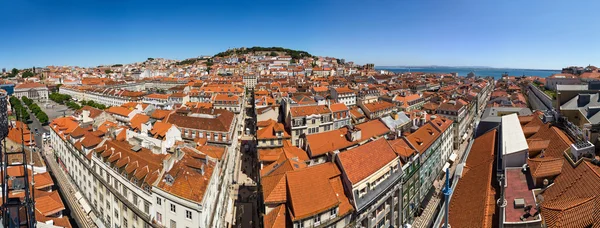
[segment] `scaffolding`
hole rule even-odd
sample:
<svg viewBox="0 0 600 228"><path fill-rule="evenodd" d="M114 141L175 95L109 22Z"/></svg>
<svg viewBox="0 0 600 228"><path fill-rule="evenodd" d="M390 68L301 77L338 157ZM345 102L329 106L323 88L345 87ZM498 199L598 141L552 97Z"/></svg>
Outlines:
<svg viewBox="0 0 600 228"><path fill-rule="evenodd" d="M27 156L25 151L24 138L24 134L25 122L20 125L21 137L21 147L15 151L8 151L6 139L9 131L8 108L8 98L6 94L0 94L0 140L3 144L0 149L4 153L0 156L2 167L2 204L0 207L2 216L1 218L3 227L13 228L14 227L26 227L31 228L36 227L36 222L35 218L33 189L34 183L33 177L30 185L29 172L27 166ZM13 172L9 177L8 169L14 167L23 172ZM13 161L9 163L9 157L13 158L15 157L20 158L20 161ZM15 113L18 121L21 113ZM32 168L33 171L33 164L31 164ZM13 112L15 111L13 106Z"/></svg>

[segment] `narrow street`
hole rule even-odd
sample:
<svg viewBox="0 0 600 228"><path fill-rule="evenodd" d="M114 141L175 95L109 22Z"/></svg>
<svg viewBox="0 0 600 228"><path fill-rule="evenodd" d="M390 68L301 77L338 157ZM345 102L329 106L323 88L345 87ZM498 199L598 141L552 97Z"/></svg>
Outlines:
<svg viewBox="0 0 600 228"><path fill-rule="evenodd" d="M78 224L72 224L81 227L90 228L97 227L88 215L83 210L75 196L76 189L73 184L59 167L54 157L53 150L48 143L43 142L43 133L49 134L49 127L43 126L35 116L35 115L28 110L31 122L27 125L33 134L31 134L34 138L36 144L34 152L41 156L45 161L47 170L56 181L57 188L63 200L66 204L68 211L72 212L69 216Z"/></svg>

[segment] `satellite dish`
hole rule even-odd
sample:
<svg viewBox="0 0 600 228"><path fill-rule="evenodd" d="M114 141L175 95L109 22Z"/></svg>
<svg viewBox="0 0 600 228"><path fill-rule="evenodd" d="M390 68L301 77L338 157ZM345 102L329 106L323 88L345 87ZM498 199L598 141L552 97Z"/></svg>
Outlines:
<svg viewBox="0 0 600 228"><path fill-rule="evenodd" d="M548 186L549 182L549 180L548 179L544 179L543 181L543 185L546 186Z"/></svg>

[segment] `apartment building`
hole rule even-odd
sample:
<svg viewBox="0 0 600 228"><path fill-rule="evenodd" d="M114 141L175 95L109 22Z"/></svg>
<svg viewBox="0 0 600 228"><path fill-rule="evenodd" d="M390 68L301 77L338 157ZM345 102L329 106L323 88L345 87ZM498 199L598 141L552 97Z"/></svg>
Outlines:
<svg viewBox="0 0 600 228"><path fill-rule="evenodd" d="M325 105L317 105L313 106L296 106L290 108L290 114L286 120L286 125L290 129L291 135L292 145L296 146L299 145L300 136L304 134L308 135L317 133L321 132L325 132L333 130L333 118L332 113L330 108Z"/></svg>
<svg viewBox="0 0 600 228"><path fill-rule="evenodd" d="M124 125L129 125L132 118L137 114L141 113L139 110L135 109L129 109L124 107L118 106L112 106L105 111L116 119L115 120Z"/></svg>
<svg viewBox="0 0 600 228"><path fill-rule="evenodd" d="M331 88L330 90L331 98L335 101L339 103L342 103L349 107L354 107L357 103L357 99L356 92L353 90L347 87L341 87L337 88Z"/></svg>
<svg viewBox="0 0 600 228"><path fill-rule="evenodd" d="M353 220L355 227L400 227L401 223L402 187L401 183L402 169L402 163L388 142L385 139L381 138L376 140L340 153L336 158L336 163L340 168L342 172L342 177L345 184L344 188L352 203L356 211Z"/></svg>
<svg viewBox="0 0 600 228"><path fill-rule="evenodd" d="M400 111L411 112L409 111L416 110L420 110L423 106L425 103L425 98L423 97L419 94L407 94L403 92L399 94L401 95L395 95L391 97L389 96L383 96L382 95L381 100L386 101L392 103L398 107Z"/></svg>
<svg viewBox="0 0 600 228"><path fill-rule="evenodd" d="M332 104L331 103L330 108L332 112L333 120L333 127L334 129L338 129L351 124L351 119L349 111L349 108L343 103L335 103L337 104Z"/></svg>
<svg viewBox="0 0 600 228"><path fill-rule="evenodd" d="M212 99L213 104L214 108L219 109L223 109L236 113L240 113L242 106L242 99L238 96L231 94L215 94Z"/></svg>
<svg viewBox="0 0 600 228"><path fill-rule="evenodd" d="M298 146L305 150L309 158L308 164L312 165L334 160L333 159L333 155L358 145L361 145L375 139L386 136L390 131L382 121L376 119L363 123L355 125L349 125L335 130L308 135L301 136L300 144Z"/></svg>
<svg viewBox="0 0 600 228"><path fill-rule="evenodd" d="M143 103L146 104L153 105L156 107L163 109L170 109L171 107L170 103L169 102L169 95L165 94L148 94L143 97Z"/></svg>
<svg viewBox="0 0 600 228"><path fill-rule="evenodd" d="M92 206L92 213L99 218L96 222L99 226L110 227L221 227L223 222L218 219L225 212L222 194L220 190L227 179L223 179L218 175L225 166L218 158L213 158L202 152L179 143L175 145L181 138L176 127L164 127L160 124L173 125L156 121L153 126L149 123L144 123L141 131L137 132L123 126L112 128L81 128L73 117L62 117L54 120L51 124L51 143L60 165L73 180L87 203ZM167 150L156 149L157 146L150 138L161 141L161 146ZM165 133L163 129L168 129Z"/></svg>
<svg viewBox="0 0 600 228"><path fill-rule="evenodd" d="M46 85L35 82L27 82L25 83L19 84L14 87L14 91L13 96L20 98L24 96L30 99L38 101L44 102L48 99L49 93L49 91Z"/></svg>
<svg viewBox="0 0 600 228"><path fill-rule="evenodd" d="M90 125L97 126L102 123L106 121L116 121L116 119L111 115L110 114L99 109L94 108L90 106L85 106L80 109L76 111L73 113L73 117L82 125Z"/></svg>
<svg viewBox="0 0 600 228"><path fill-rule="evenodd" d="M188 94L180 92L178 92L169 95L168 100L169 103L175 105L179 105L188 103L190 100L190 98Z"/></svg>
<svg viewBox="0 0 600 228"><path fill-rule="evenodd" d="M250 74L248 75L244 75L243 77L244 87L247 89L254 89L257 83L257 80L258 76L254 74Z"/></svg>
<svg viewBox="0 0 600 228"><path fill-rule="evenodd" d="M262 198L265 206L264 227L268 228L289 227L299 228L304 227L346 227L351 224L351 217L354 210L344 190L340 169L335 164L330 162L308 167L302 158L292 153L282 152L276 161L264 167L261 171Z"/></svg>
<svg viewBox="0 0 600 228"><path fill-rule="evenodd" d="M359 105L362 110L366 116L370 119L374 119L379 118L391 113L395 108L395 105L389 102L385 101L374 101L372 102L360 102Z"/></svg>
<svg viewBox="0 0 600 228"><path fill-rule="evenodd" d="M264 148L283 147L283 142L291 138L291 136L286 132L283 124L279 123L272 119L268 119L270 120L262 121L257 123L258 130L256 136L258 143L257 148Z"/></svg>
<svg viewBox="0 0 600 228"><path fill-rule="evenodd" d="M392 140L389 143L400 158L403 164L402 168L403 172L402 214L402 224L411 224L414 219L414 215L425 199L433 189L433 182L442 175L445 169L451 165L447 161L452 150L452 135L452 121L449 119L435 117L432 121L426 123L410 135Z"/></svg>
<svg viewBox="0 0 600 228"><path fill-rule="evenodd" d="M93 88L81 86L61 86L59 89L59 93L69 95L74 98L80 100L87 100L106 105L107 106L119 106L131 102L137 102L142 100L146 92L138 92L120 89L100 88Z"/></svg>
<svg viewBox="0 0 600 228"><path fill-rule="evenodd" d="M222 109L200 109L192 109L188 114L176 113L170 114L165 118L164 122L174 124L181 132L181 137L186 140L193 141L197 139L206 139L209 143L231 144L233 139L233 132L236 121L235 114L229 111Z"/></svg>
<svg viewBox="0 0 600 228"><path fill-rule="evenodd" d="M440 116L445 117L452 120L454 125L453 130L454 128L454 149L458 149L460 145L467 137L466 132L467 128L467 124L471 124L466 121L468 118L467 111L467 107L460 102L452 100L453 101L448 101L441 104L436 111L436 115Z"/></svg>

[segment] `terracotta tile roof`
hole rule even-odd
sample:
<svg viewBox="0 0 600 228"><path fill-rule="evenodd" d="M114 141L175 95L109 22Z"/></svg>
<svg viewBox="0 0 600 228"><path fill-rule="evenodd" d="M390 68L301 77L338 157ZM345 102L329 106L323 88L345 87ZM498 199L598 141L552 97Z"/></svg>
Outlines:
<svg viewBox="0 0 600 228"><path fill-rule="evenodd" d="M397 155L385 139L381 138L376 140L343 152L338 155L342 168L345 172L349 180L353 184L355 184L366 178L380 169L393 160L397 158Z"/></svg>
<svg viewBox="0 0 600 228"><path fill-rule="evenodd" d="M453 111L457 111L461 109L464 105L459 102L454 102L454 104L453 104L449 102L446 102L439 105L438 110Z"/></svg>
<svg viewBox="0 0 600 228"><path fill-rule="evenodd" d="M597 204L597 200L594 200L594 197L588 197L584 198L565 199L545 204L543 212L544 218L548 227L591 227L595 224L598 225L597 213L598 207L594 205Z"/></svg>
<svg viewBox="0 0 600 228"><path fill-rule="evenodd" d="M110 121L106 121L104 122L100 125L99 125L97 130L102 132L107 133L109 129L109 128L113 127L117 127L118 125L119 124Z"/></svg>
<svg viewBox="0 0 600 228"><path fill-rule="evenodd" d="M148 122L150 118L149 116L142 114L137 114L130 120L130 124L133 130L140 130L142 124Z"/></svg>
<svg viewBox="0 0 600 228"><path fill-rule="evenodd" d="M128 102L123 104L122 103L121 107L126 107L124 108L132 109L137 108L135 107L139 104L135 102Z"/></svg>
<svg viewBox="0 0 600 228"><path fill-rule="evenodd" d="M233 101L237 103L240 99L239 97L235 95L221 94L217 94L213 99L213 101L224 101L233 102Z"/></svg>
<svg viewBox="0 0 600 228"><path fill-rule="evenodd" d="M343 103L334 103L336 104L331 104L330 107L331 111L334 112L347 111L349 110L347 106Z"/></svg>
<svg viewBox="0 0 600 228"><path fill-rule="evenodd" d="M169 96L168 94L149 94L144 97L154 99L161 99L166 100L170 97Z"/></svg>
<svg viewBox="0 0 600 228"><path fill-rule="evenodd" d="M170 94L169 97L178 98L182 98L188 96L187 94L181 93L172 93L174 94Z"/></svg>
<svg viewBox="0 0 600 228"><path fill-rule="evenodd" d="M406 140L405 138L400 138L393 140L389 141L389 143L397 154L402 157L407 158L416 153L416 151L410 147L410 146Z"/></svg>
<svg viewBox="0 0 600 228"><path fill-rule="evenodd" d="M94 150L101 154L99 155L108 158L113 157L114 161L118 163L120 159L125 159L129 156L130 161L125 168L125 170L128 174L132 174L140 180L142 180L148 184L152 184L156 179L162 169L163 161L167 155L161 154L155 154L151 151L142 147L140 151L136 152L130 149L133 147L128 142L116 140L108 140L104 142L105 148L103 151Z"/></svg>
<svg viewBox="0 0 600 228"><path fill-rule="evenodd" d="M534 117L531 121L523 126L523 128L534 127L539 130L534 134L527 138L528 142L535 140L543 141L548 140L550 141L549 145L544 149L544 156L548 157L559 158L564 157L563 152L570 147L572 143L570 139L559 129L555 127L550 125L550 123L544 124L539 117ZM537 146L543 146L541 142L537 142L532 149L530 157L540 157L542 153L536 153Z"/></svg>
<svg viewBox="0 0 600 228"><path fill-rule="evenodd" d="M36 189L40 189L52 186L54 186L53 180L48 172L43 172L45 173L38 173L34 175L35 183L35 187Z"/></svg>
<svg viewBox="0 0 600 228"><path fill-rule="evenodd" d="M287 184L289 199L290 216L292 221L300 220L330 210L341 203L336 193L333 189L332 184L330 180L337 177L339 179L331 181L336 185L338 180L342 184L339 178L340 172L334 163L331 162L309 167L287 173Z"/></svg>
<svg viewBox="0 0 600 228"><path fill-rule="evenodd" d="M298 157L299 160L305 161L310 159L308 156L307 152L297 147L289 145L284 145L284 146L280 148L266 149L260 149L258 150L259 156L259 161L268 163L273 162L280 158L283 152L284 153L288 153L290 157Z"/></svg>
<svg viewBox="0 0 600 228"><path fill-rule="evenodd" d="M338 87L340 88L335 88L335 89L338 94L349 93L354 93L355 91L351 89L350 89L347 87Z"/></svg>
<svg viewBox="0 0 600 228"><path fill-rule="evenodd" d="M287 198L287 184L286 180L285 173L274 175L268 175L261 178L261 186L262 184L264 203L267 204L272 204L285 203Z"/></svg>
<svg viewBox="0 0 600 228"><path fill-rule="evenodd" d="M263 167L260 172L261 172L261 176L271 175L275 175L288 172L288 171L295 170L306 167L307 165L305 161L300 159L299 157L294 154L284 150L284 154L283 152L278 159L278 160L267 166Z"/></svg>
<svg viewBox="0 0 600 228"><path fill-rule="evenodd" d="M210 160L200 161L192 157L189 152L183 152L185 153L182 159L174 164L172 168L164 176L169 175L173 177L173 183L169 184L164 181L160 181L157 185L157 187L171 194L199 203L201 203L207 189L216 164Z"/></svg>
<svg viewBox="0 0 600 228"><path fill-rule="evenodd" d="M218 160L220 160L222 159L224 154L225 154L226 149L227 148L223 147L208 145L200 145L196 147L197 150L209 156Z"/></svg>
<svg viewBox="0 0 600 228"><path fill-rule="evenodd" d="M318 115L331 113L331 110L325 105L319 105L315 106L310 106L292 107L290 108L290 112L292 117L298 117L314 115Z"/></svg>
<svg viewBox="0 0 600 228"><path fill-rule="evenodd" d="M259 128L263 127L257 131L256 136L257 134L257 139L261 140L264 139L271 139L282 138L287 139L285 138L290 138L290 135L285 131L284 126L284 125L275 121L271 119L257 123L258 126L259 124ZM283 135L280 137L276 135L279 131Z"/></svg>
<svg viewBox="0 0 600 228"><path fill-rule="evenodd" d="M328 88L323 86L319 86L321 87L312 87L312 90L315 92L327 92L328 90Z"/></svg>
<svg viewBox="0 0 600 228"><path fill-rule="evenodd" d="M49 216L59 212L65 210L65 207L62 201L58 192L57 191L53 191L50 195L40 197L36 197L35 202L35 206L36 210L40 212L41 214L45 216Z"/></svg>
<svg viewBox="0 0 600 228"><path fill-rule="evenodd" d="M28 82L30 83L25 83L19 84L14 87L14 89L23 89L40 88L47 88L46 85L35 82Z"/></svg>
<svg viewBox="0 0 600 228"><path fill-rule="evenodd" d="M95 147L102 142L102 138L99 137L95 135L90 132L87 132L85 136L81 141L81 145L85 147L86 148L90 148L90 149Z"/></svg>
<svg viewBox="0 0 600 228"><path fill-rule="evenodd" d="M412 146L414 148L420 153L424 152L441 136L441 132L436 128L432 122L427 122L427 123L408 136L406 137L408 141Z"/></svg>
<svg viewBox="0 0 600 228"><path fill-rule="evenodd" d="M444 132L449 128L452 126L453 120L443 117L437 116L437 118L431 120L432 125L437 128L440 132ZM431 116L428 117L431 118Z"/></svg>
<svg viewBox="0 0 600 228"><path fill-rule="evenodd" d="M9 130L8 133L7 138L16 143L19 144L23 143L26 146L30 146L35 145L35 141L27 125L19 121L15 121L14 123L9 126Z"/></svg>
<svg viewBox="0 0 600 228"><path fill-rule="evenodd" d="M169 123L163 122L156 122L152 127L152 128L150 131L151 134L156 137L158 136L163 137L165 137L168 131L173 125Z"/></svg>
<svg viewBox="0 0 600 228"><path fill-rule="evenodd" d="M161 120L168 116L168 115L173 112L170 110L160 110L156 109L158 110L154 110L150 116L151 117L158 120Z"/></svg>
<svg viewBox="0 0 600 228"><path fill-rule="evenodd" d="M532 157L537 156L541 151L547 149L550 144L550 140L543 140L538 138L536 139L528 139L527 141L529 149L529 156Z"/></svg>
<svg viewBox="0 0 600 228"><path fill-rule="evenodd" d="M458 181L457 185L453 193L449 208L449 223L457 227L492 227L492 218L496 208L494 196L495 192L492 186L493 178L493 168L496 138L497 131L494 129L486 133L475 139L472 146L467 159L462 178Z"/></svg>
<svg viewBox="0 0 600 228"><path fill-rule="evenodd" d="M117 106L112 106L106 110L109 113L118 115L126 117L133 111L131 110L123 107Z"/></svg>
<svg viewBox="0 0 600 228"><path fill-rule="evenodd" d="M264 216L263 221L264 219L264 228L282 228L289 227L289 225L287 221L287 210L285 206L285 204L281 204Z"/></svg>
<svg viewBox="0 0 600 228"><path fill-rule="evenodd" d="M548 158L536 158L528 159L527 163L529 166L531 175L535 178L548 177L555 176L560 174L563 166L564 158Z"/></svg>
<svg viewBox="0 0 600 228"><path fill-rule="evenodd" d="M264 162L268 163L276 161L280 156L283 152L283 148L271 148L267 149L258 149L259 159L260 162Z"/></svg>
<svg viewBox="0 0 600 228"><path fill-rule="evenodd" d="M229 132L230 129L235 116L231 111L220 109L215 109L209 110L199 109L195 112L202 113L200 112L214 113L216 116L216 118L210 118L187 116L177 115L173 114L169 115L165 121L166 122L174 124L180 127L184 127L188 128L212 131Z"/></svg>
<svg viewBox="0 0 600 228"><path fill-rule="evenodd" d="M359 111L358 107L357 107L350 109L350 113L354 118L358 119L366 117L365 116L364 114Z"/></svg>
<svg viewBox="0 0 600 228"><path fill-rule="evenodd" d="M103 113L103 111L99 109L94 108L86 105L87 106L84 106L80 109L76 111L75 111L74 115L78 115L82 114L82 111L87 110L85 111L89 111L89 116L90 118L94 118L98 116Z"/></svg>
<svg viewBox="0 0 600 228"><path fill-rule="evenodd" d="M345 127L335 130L308 135L306 137L310 155L313 157L319 156L332 151L339 150L358 144L358 143L369 139L375 137L387 134L390 131L383 122L378 119L375 119L355 126L361 130L361 139L357 141L350 141L346 136L349 128Z"/></svg>
<svg viewBox="0 0 600 228"><path fill-rule="evenodd" d="M313 98L310 97L305 95L300 95L292 97L292 100L299 104L316 104L316 103Z"/></svg>
<svg viewBox="0 0 600 228"><path fill-rule="evenodd" d="M375 112L393 108L395 105L389 102L385 101L378 101L376 102L369 103L362 105L370 112Z"/></svg>

